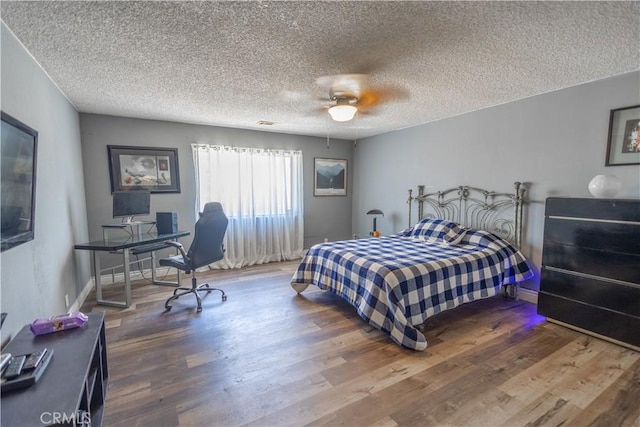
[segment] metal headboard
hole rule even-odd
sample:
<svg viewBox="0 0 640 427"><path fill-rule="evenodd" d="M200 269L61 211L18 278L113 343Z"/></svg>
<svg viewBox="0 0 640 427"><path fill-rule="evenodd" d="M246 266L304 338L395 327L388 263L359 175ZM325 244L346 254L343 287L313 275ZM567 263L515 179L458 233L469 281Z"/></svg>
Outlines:
<svg viewBox="0 0 640 427"><path fill-rule="evenodd" d="M408 201L409 207L409 227L414 225L411 220L412 202L418 202L418 221L424 218L440 218L456 222L468 227L485 230L496 234L512 243L520 250L522 235L522 223L525 188L518 182L514 182L515 193L500 193L469 186L462 186L425 194L425 185L418 186L418 195L414 198L410 188Z"/></svg>

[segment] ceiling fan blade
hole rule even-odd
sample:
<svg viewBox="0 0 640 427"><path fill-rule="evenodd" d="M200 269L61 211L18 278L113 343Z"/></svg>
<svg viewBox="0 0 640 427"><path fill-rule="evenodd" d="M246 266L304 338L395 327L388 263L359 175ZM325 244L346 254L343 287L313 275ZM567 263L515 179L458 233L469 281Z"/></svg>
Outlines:
<svg viewBox="0 0 640 427"><path fill-rule="evenodd" d="M321 99L323 102L330 101L332 105L324 106L322 110L325 111L330 107L342 103L348 103L357 107L358 112L364 115L371 114L377 105L385 102L401 100L409 98L409 94L407 90L398 86L378 86L370 87L368 75L356 73L350 73L346 74L341 74L324 76L316 79L316 83L329 91L329 97Z"/></svg>
<svg viewBox="0 0 640 427"><path fill-rule="evenodd" d="M381 97L378 91L370 89L363 90L358 98L356 105L359 110L366 110L375 106L381 101Z"/></svg>
<svg viewBox="0 0 640 427"><path fill-rule="evenodd" d="M405 100L409 98L409 92L403 88L395 86L384 86L368 89L364 89L358 99L357 105L359 109L364 109L371 108L381 103Z"/></svg>
<svg viewBox="0 0 640 427"><path fill-rule="evenodd" d="M363 74L351 73L353 74L344 74L325 76L316 79L317 84L329 90L332 96L344 96L359 97L362 89L366 84L367 76Z"/></svg>

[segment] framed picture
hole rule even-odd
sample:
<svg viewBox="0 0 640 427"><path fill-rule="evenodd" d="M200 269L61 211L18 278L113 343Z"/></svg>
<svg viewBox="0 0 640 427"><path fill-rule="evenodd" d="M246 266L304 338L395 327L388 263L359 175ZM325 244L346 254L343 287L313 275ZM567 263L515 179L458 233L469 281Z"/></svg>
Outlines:
<svg viewBox="0 0 640 427"><path fill-rule="evenodd" d="M347 160L338 159L314 158L314 196L347 196Z"/></svg>
<svg viewBox="0 0 640 427"><path fill-rule="evenodd" d="M180 193L180 187L178 161L178 153L176 148L137 147L125 146L108 146L108 150L111 186L111 191L125 191L131 189L145 189L153 193Z"/></svg>
<svg viewBox="0 0 640 427"><path fill-rule="evenodd" d="M640 105L612 110L610 111L610 119L606 159L605 166L632 165L640 164Z"/></svg>

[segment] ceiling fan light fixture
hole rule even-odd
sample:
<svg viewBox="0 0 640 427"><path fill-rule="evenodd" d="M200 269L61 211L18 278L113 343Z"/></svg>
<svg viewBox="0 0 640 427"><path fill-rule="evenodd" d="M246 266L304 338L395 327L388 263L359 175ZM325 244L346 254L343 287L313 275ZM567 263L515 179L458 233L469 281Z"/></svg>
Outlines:
<svg viewBox="0 0 640 427"><path fill-rule="evenodd" d="M345 122L353 119L358 109L355 106L347 104L340 104L331 107L327 110L333 120L339 122Z"/></svg>

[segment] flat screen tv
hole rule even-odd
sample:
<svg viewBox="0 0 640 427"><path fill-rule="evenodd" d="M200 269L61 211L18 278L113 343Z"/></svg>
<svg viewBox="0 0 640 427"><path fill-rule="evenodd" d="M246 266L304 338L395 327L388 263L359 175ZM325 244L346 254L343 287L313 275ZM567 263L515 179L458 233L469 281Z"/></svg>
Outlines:
<svg viewBox="0 0 640 427"><path fill-rule="evenodd" d="M134 216L145 215L150 215L150 191L142 190L131 190L129 191L116 191L112 193L113 211L113 218L122 218L122 223L132 223Z"/></svg>
<svg viewBox="0 0 640 427"><path fill-rule="evenodd" d="M0 211L1 233L1 252L16 246L34 239L35 199L37 152L37 146L38 132L4 112L1 112L1 122L0 181L1 189L0 196L1 202Z"/></svg>

